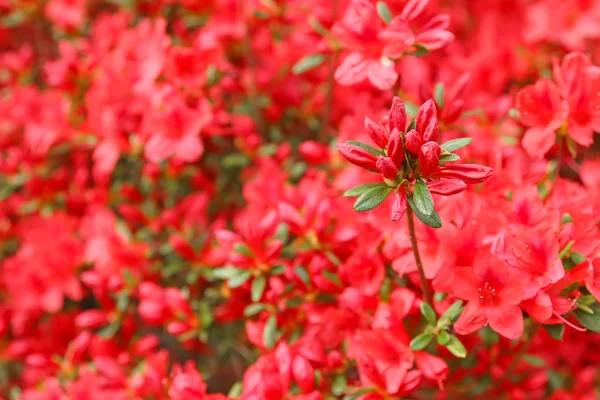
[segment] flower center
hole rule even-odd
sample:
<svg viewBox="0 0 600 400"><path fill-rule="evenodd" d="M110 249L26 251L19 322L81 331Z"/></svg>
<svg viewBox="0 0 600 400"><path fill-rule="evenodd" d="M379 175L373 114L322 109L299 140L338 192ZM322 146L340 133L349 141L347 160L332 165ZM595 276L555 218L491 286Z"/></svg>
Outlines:
<svg viewBox="0 0 600 400"><path fill-rule="evenodd" d="M484 304L488 304L494 302L495 299L497 294L496 289L488 282L484 282L486 283L482 287L478 288L480 295L479 294L480 303Z"/></svg>

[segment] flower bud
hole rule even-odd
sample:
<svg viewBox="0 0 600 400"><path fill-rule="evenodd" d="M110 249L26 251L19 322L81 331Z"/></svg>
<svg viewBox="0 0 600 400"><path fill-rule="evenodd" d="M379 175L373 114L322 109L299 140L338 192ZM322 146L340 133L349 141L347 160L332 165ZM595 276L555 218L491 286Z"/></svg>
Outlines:
<svg viewBox="0 0 600 400"><path fill-rule="evenodd" d="M437 113L436 106L433 100L431 98L421 106L418 112L416 119L416 129L422 136L425 131L433 119L437 119Z"/></svg>
<svg viewBox="0 0 600 400"><path fill-rule="evenodd" d="M439 124L437 120L438 119L433 119L429 124L423 133L423 142L425 143L435 141L433 142L438 142L439 132Z"/></svg>
<svg viewBox="0 0 600 400"><path fill-rule="evenodd" d="M405 134L405 146L407 151L414 157L418 156L422 143L422 139L420 134L414 129Z"/></svg>
<svg viewBox="0 0 600 400"><path fill-rule="evenodd" d="M380 124L376 123L369 118L365 118L365 128L369 136L374 143L381 148L385 149L388 143L389 139L389 131L385 127Z"/></svg>
<svg viewBox="0 0 600 400"><path fill-rule="evenodd" d="M330 150L327 146L322 144L315 141L304 141L299 147L299 151L302 157L308 164L313 166L325 164L329 162L330 155Z"/></svg>
<svg viewBox="0 0 600 400"><path fill-rule="evenodd" d="M389 115L389 128L391 132L396 128L401 132L405 131L407 119L405 108L403 103L399 97L394 97L392 105L388 115Z"/></svg>
<svg viewBox="0 0 600 400"><path fill-rule="evenodd" d="M441 153L441 149L439 145L435 142L428 142L423 145L420 150L418 158L421 171L423 176L428 177L435 171L439 168L439 158Z"/></svg>
<svg viewBox="0 0 600 400"><path fill-rule="evenodd" d="M386 178L392 180L396 179L398 172L398 168L394 164L391 158L379 156L377 160L376 167L382 174Z"/></svg>
<svg viewBox="0 0 600 400"><path fill-rule="evenodd" d="M399 170L402 165L404 158L404 149L400 135L399 130L395 127L390 136L389 141L387 147L388 148L387 153L394 163Z"/></svg>
<svg viewBox="0 0 600 400"><path fill-rule="evenodd" d="M438 170L432 177L436 178L453 179L457 179L462 181L467 184L475 184L484 182L490 177L493 171L492 168L485 166L473 164L450 164Z"/></svg>
<svg viewBox="0 0 600 400"><path fill-rule="evenodd" d="M467 186L463 181L455 179L442 179L428 182L427 185L431 193L446 196L453 195L461 192L465 190Z"/></svg>
<svg viewBox="0 0 600 400"><path fill-rule="evenodd" d="M377 158L373 155L360 147L354 145L348 144L338 144L337 146L340 153L351 163L363 168L373 170L377 170L376 165Z"/></svg>

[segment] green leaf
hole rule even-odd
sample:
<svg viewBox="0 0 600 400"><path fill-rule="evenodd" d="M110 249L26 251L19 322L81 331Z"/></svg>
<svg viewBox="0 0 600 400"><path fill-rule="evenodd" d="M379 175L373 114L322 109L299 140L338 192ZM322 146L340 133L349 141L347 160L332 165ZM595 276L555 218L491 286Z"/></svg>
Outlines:
<svg viewBox="0 0 600 400"><path fill-rule="evenodd" d="M216 268L212 270L214 278L219 279L229 279L237 275L241 272L241 270L233 267L224 267L220 268Z"/></svg>
<svg viewBox="0 0 600 400"><path fill-rule="evenodd" d="M227 396L231 398L237 398L242 395L243 390L243 386L241 382L236 382L231 388Z"/></svg>
<svg viewBox="0 0 600 400"><path fill-rule="evenodd" d="M339 396L343 395L346 390L347 384L346 376L344 375L337 375L334 379L332 383L332 387L331 388L332 392L335 396Z"/></svg>
<svg viewBox="0 0 600 400"><path fill-rule="evenodd" d="M574 266L576 266L585 261L586 259L587 258L580 253L576 252L571 252L571 256L570 259L573 263Z"/></svg>
<svg viewBox="0 0 600 400"><path fill-rule="evenodd" d="M445 98L444 94L445 90L444 84L440 82L435 85L434 92L434 99L436 103L440 108L444 108L444 102Z"/></svg>
<svg viewBox="0 0 600 400"><path fill-rule="evenodd" d="M408 196L407 199L412 210L419 220L426 225L435 228L440 228L442 225L441 220L439 216L435 210L429 216L421 213L417 208L412 196Z"/></svg>
<svg viewBox="0 0 600 400"><path fill-rule="evenodd" d="M448 332L447 331L443 331L441 332L440 332L437 338L437 343L440 345L444 346L449 342L450 338L450 336Z"/></svg>
<svg viewBox="0 0 600 400"><path fill-rule="evenodd" d="M376 5L377 10L378 14L383 21L387 24L391 23L392 17L391 13L389 9L389 8L385 2L381 1L378 1Z"/></svg>
<svg viewBox="0 0 600 400"><path fill-rule="evenodd" d="M410 348L415 351L422 350L429 345L429 344L433 339L435 336L433 333L429 332L428 333L424 333L417 336L411 340L410 344Z"/></svg>
<svg viewBox="0 0 600 400"><path fill-rule="evenodd" d="M579 309L575 310L574 313L578 321L586 328L591 331L595 332L600 333L600 303L596 303L589 306L589 308L593 311L593 315Z"/></svg>
<svg viewBox="0 0 600 400"><path fill-rule="evenodd" d="M252 276L252 272L248 270L239 270L238 269L239 273L228 279L228 286L231 288L236 288L242 285Z"/></svg>
<svg viewBox="0 0 600 400"><path fill-rule="evenodd" d="M385 156L385 154L382 150L378 149L375 148L367 144L361 142L355 141L347 141L346 144L350 144L361 148L365 150L371 154L377 157L380 156Z"/></svg>
<svg viewBox="0 0 600 400"><path fill-rule="evenodd" d="M334 265L339 266L341 265L341 261L332 251L328 250L326 250L325 253L326 256Z"/></svg>
<svg viewBox="0 0 600 400"><path fill-rule="evenodd" d="M302 74L319 66L325 61L325 56L321 54L313 54L306 56L301 59L292 67L292 71L294 75L298 75Z"/></svg>
<svg viewBox="0 0 600 400"><path fill-rule="evenodd" d="M251 304L247 306L244 310L244 316L249 317L257 314L265 310L268 307L264 304L260 303L254 303L256 304Z"/></svg>
<svg viewBox="0 0 600 400"><path fill-rule="evenodd" d="M343 400L355 400L362 396L366 394L375 392L376 390L373 388L362 388L350 394L343 397Z"/></svg>
<svg viewBox="0 0 600 400"><path fill-rule="evenodd" d="M263 343L267 348L272 349L275 345L277 337L277 320L275 315L271 315L267 321L264 328L263 335Z"/></svg>
<svg viewBox="0 0 600 400"><path fill-rule="evenodd" d="M272 275L280 275L286 272L286 266L284 265L279 265L275 266L268 272Z"/></svg>
<svg viewBox="0 0 600 400"><path fill-rule="evenodd" d="M294 268L294 271L299 278L307 285L309 285L310 281L309 275L306 269L302 266L299 265Z"/></svg>
<svg viewBox="0 0 600 400"><path fill-rule="evenodd" d="M426 184L423 180L417 180L414 186L414 190L413 199L415 203L416 207L421 213L425 215L430 216L434 210L434 206L433 199L429 190Z"/></svg>
<svg viewBox="0 0 600 400"><path fill-rule="evenodd" d="M348 190L344 193L344 197L357 197L364 193L365 192L375 187L389 187L383 182L375 182L377 183L372 183L362 184L354 187Z"/></svg>
<svg viewBox="0 0 600 400"><path fill-rule="evenodd" d="M460 159L460 158L457 154L451 153L445 153L447 154L442 154L439 159L442 162L450 162L459 161Z"/></svg>
<svg viewBox="0 0 600 400"><path fill-rule="evenodd" d="M235 243L233 247L233 251L238 254L241 254L246 256L251 257L253 256L252 252L248 246L242 243Z"/></svg>
<svg viewBox="0 0 600 400"><path fill-rule="evenodd" d="M572 223L573 221L572 216L568 213L564 213L561 219L561 224Z"/></svg>
<svg viewBox="0 0 600 400"><path fill-rule="evenodd" d="M443 313L440 319L440 322L445 321L451 323L457 320L463 310L462 305L463 304L462 300L457 300Z"/></svg>
<svg viewBox="0 0 600 400"><path fill-rule="evenodd" d="M257 302L261 299L265 289L266 284L266 280L264 276L259 276L253 280L251 287L251 298L253 302Z"/></svg>
<svg viewBox="0 0 600 400"><path fill-rule="evenodd" d="M528 354L524 354L526 355L523 355L523 361L535 367L544 367L545 365L545 360L539 357Z"/></svg>
<svg viewBox="0 0 600 400"><path fill-rule="evenodd" d="M410 124L407 129L407 133L408 132L416 128L416 117Z"/></svg>
<svg viewBox="0 0 600 400"><path fill-rule="evenodd" d="M451 153L454 151L469 145L472 141L472 138L457 138L459 139L454 139L446 142L441 145L441 149Z"/></svg>
<svg viewBox="0 0 600 400"><path fill-rule="evenodd" d="M404 104L407 115L410 116L414 117L417 115L419 108L418 106L411 102L405 101ZM411 129L414 129L414 125L413 127L408 129L407 131ZM416 121L414 121L415 123L416 126Z"/></svg>
<svg viewBox="0 0 600 400"><path fill-rule="evenodd" d="M394 189L386 186L379 186L372 188L360 195L354 205L354 210L358 212L362 212L371 210L375 208L381 204Z"/></svg>
<svg viewBox="0 0 600 400"><path fill-rule="evenodd" d="M544 328L553 339L560 341L562 340L565 329L565 325L563 324L550 324L548 325L543 325Z"/></svg>
<svg viewBox="0 0 600 400"><path fill-rule="evenodd" d="M434 309L428 304L424 302L422 302L420 306L420 309L421 313L425 318L431 325L435 325L437 320L437 316Z"/></svg>
<svg viewBox="0 0 600 400"><path fill-rule="evenodd" d="M459 358L465 358L467 354L466 348L464 346L460 341L459 339L454 336L451 335L448 343L446 347L453 355Z"/></svg>
<svg viewBox="0 0 600 400"><path fill-rule="evenodd" d="M429 54L429 50L424 46L420 44L415 44L415 48L416 50L411 54L416 57L420 57L425 56Z"/></svg>
<svg viewBox="0 0 600 400"><path fill-rule="evenodd" d="M322 272L322 276L337 286L341 286L341 283L339 278L337 274L333 272L325 270L323 271Z"/></svg>
<svg viewBox="0 0 600 400"><path fill-rule="evenodd" d="M100 336L105 339L109 339L113 337L119 330L120 326L120 321L116 320L118 321L114 321L100 329L97 333Z"/></svg>

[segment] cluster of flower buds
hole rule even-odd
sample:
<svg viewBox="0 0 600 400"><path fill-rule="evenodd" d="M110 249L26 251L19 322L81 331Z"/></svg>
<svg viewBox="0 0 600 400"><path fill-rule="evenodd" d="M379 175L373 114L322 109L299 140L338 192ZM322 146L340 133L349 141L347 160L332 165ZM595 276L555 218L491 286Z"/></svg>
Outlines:
<svg viewBox="0 0 600 400"><path fill-rule="evenodd" d="M352 141L337 145L340 152L348 161L358 166L381 174L383 182L363 184L348 190L345 196L358 198L354 206L355 211L368 211L380 205L392 192L396 192L396 199L392 210L391 219L396 222L404 215L409 205L420 220L427 225L436 228L441 227L441 219L435 210L432 194L447 196L456 194L465 190L468 184L478 184L486 181L492 175L492 168L474 164L454 164L461 159L454 151L470 144L472 138L462 138L451 140L439 145L440 130L435 103L430 99L421 106L416 117L407 128L407 112L401 99L395 96L388 114L381 122L375 122L368 118L365 119L365 127L370 138L380 148L376 148L364 143Z"/></svg>

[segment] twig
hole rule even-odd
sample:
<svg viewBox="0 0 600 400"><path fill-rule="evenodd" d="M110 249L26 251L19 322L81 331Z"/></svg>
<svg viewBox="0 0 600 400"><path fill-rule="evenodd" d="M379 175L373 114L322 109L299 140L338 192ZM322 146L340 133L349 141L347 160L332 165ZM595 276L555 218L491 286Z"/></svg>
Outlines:
<svg viewBox="0 0 600 400"><path fill-rule="evenodd" d="M413 212L409 204L406 212L408 223L409 233L411 241L412 249L415 261L419 275L420 281L422 288L424 300L431 306L433 306L433 301L432 296L424 271L418 248L418 245L414 225Z"/></svg>

